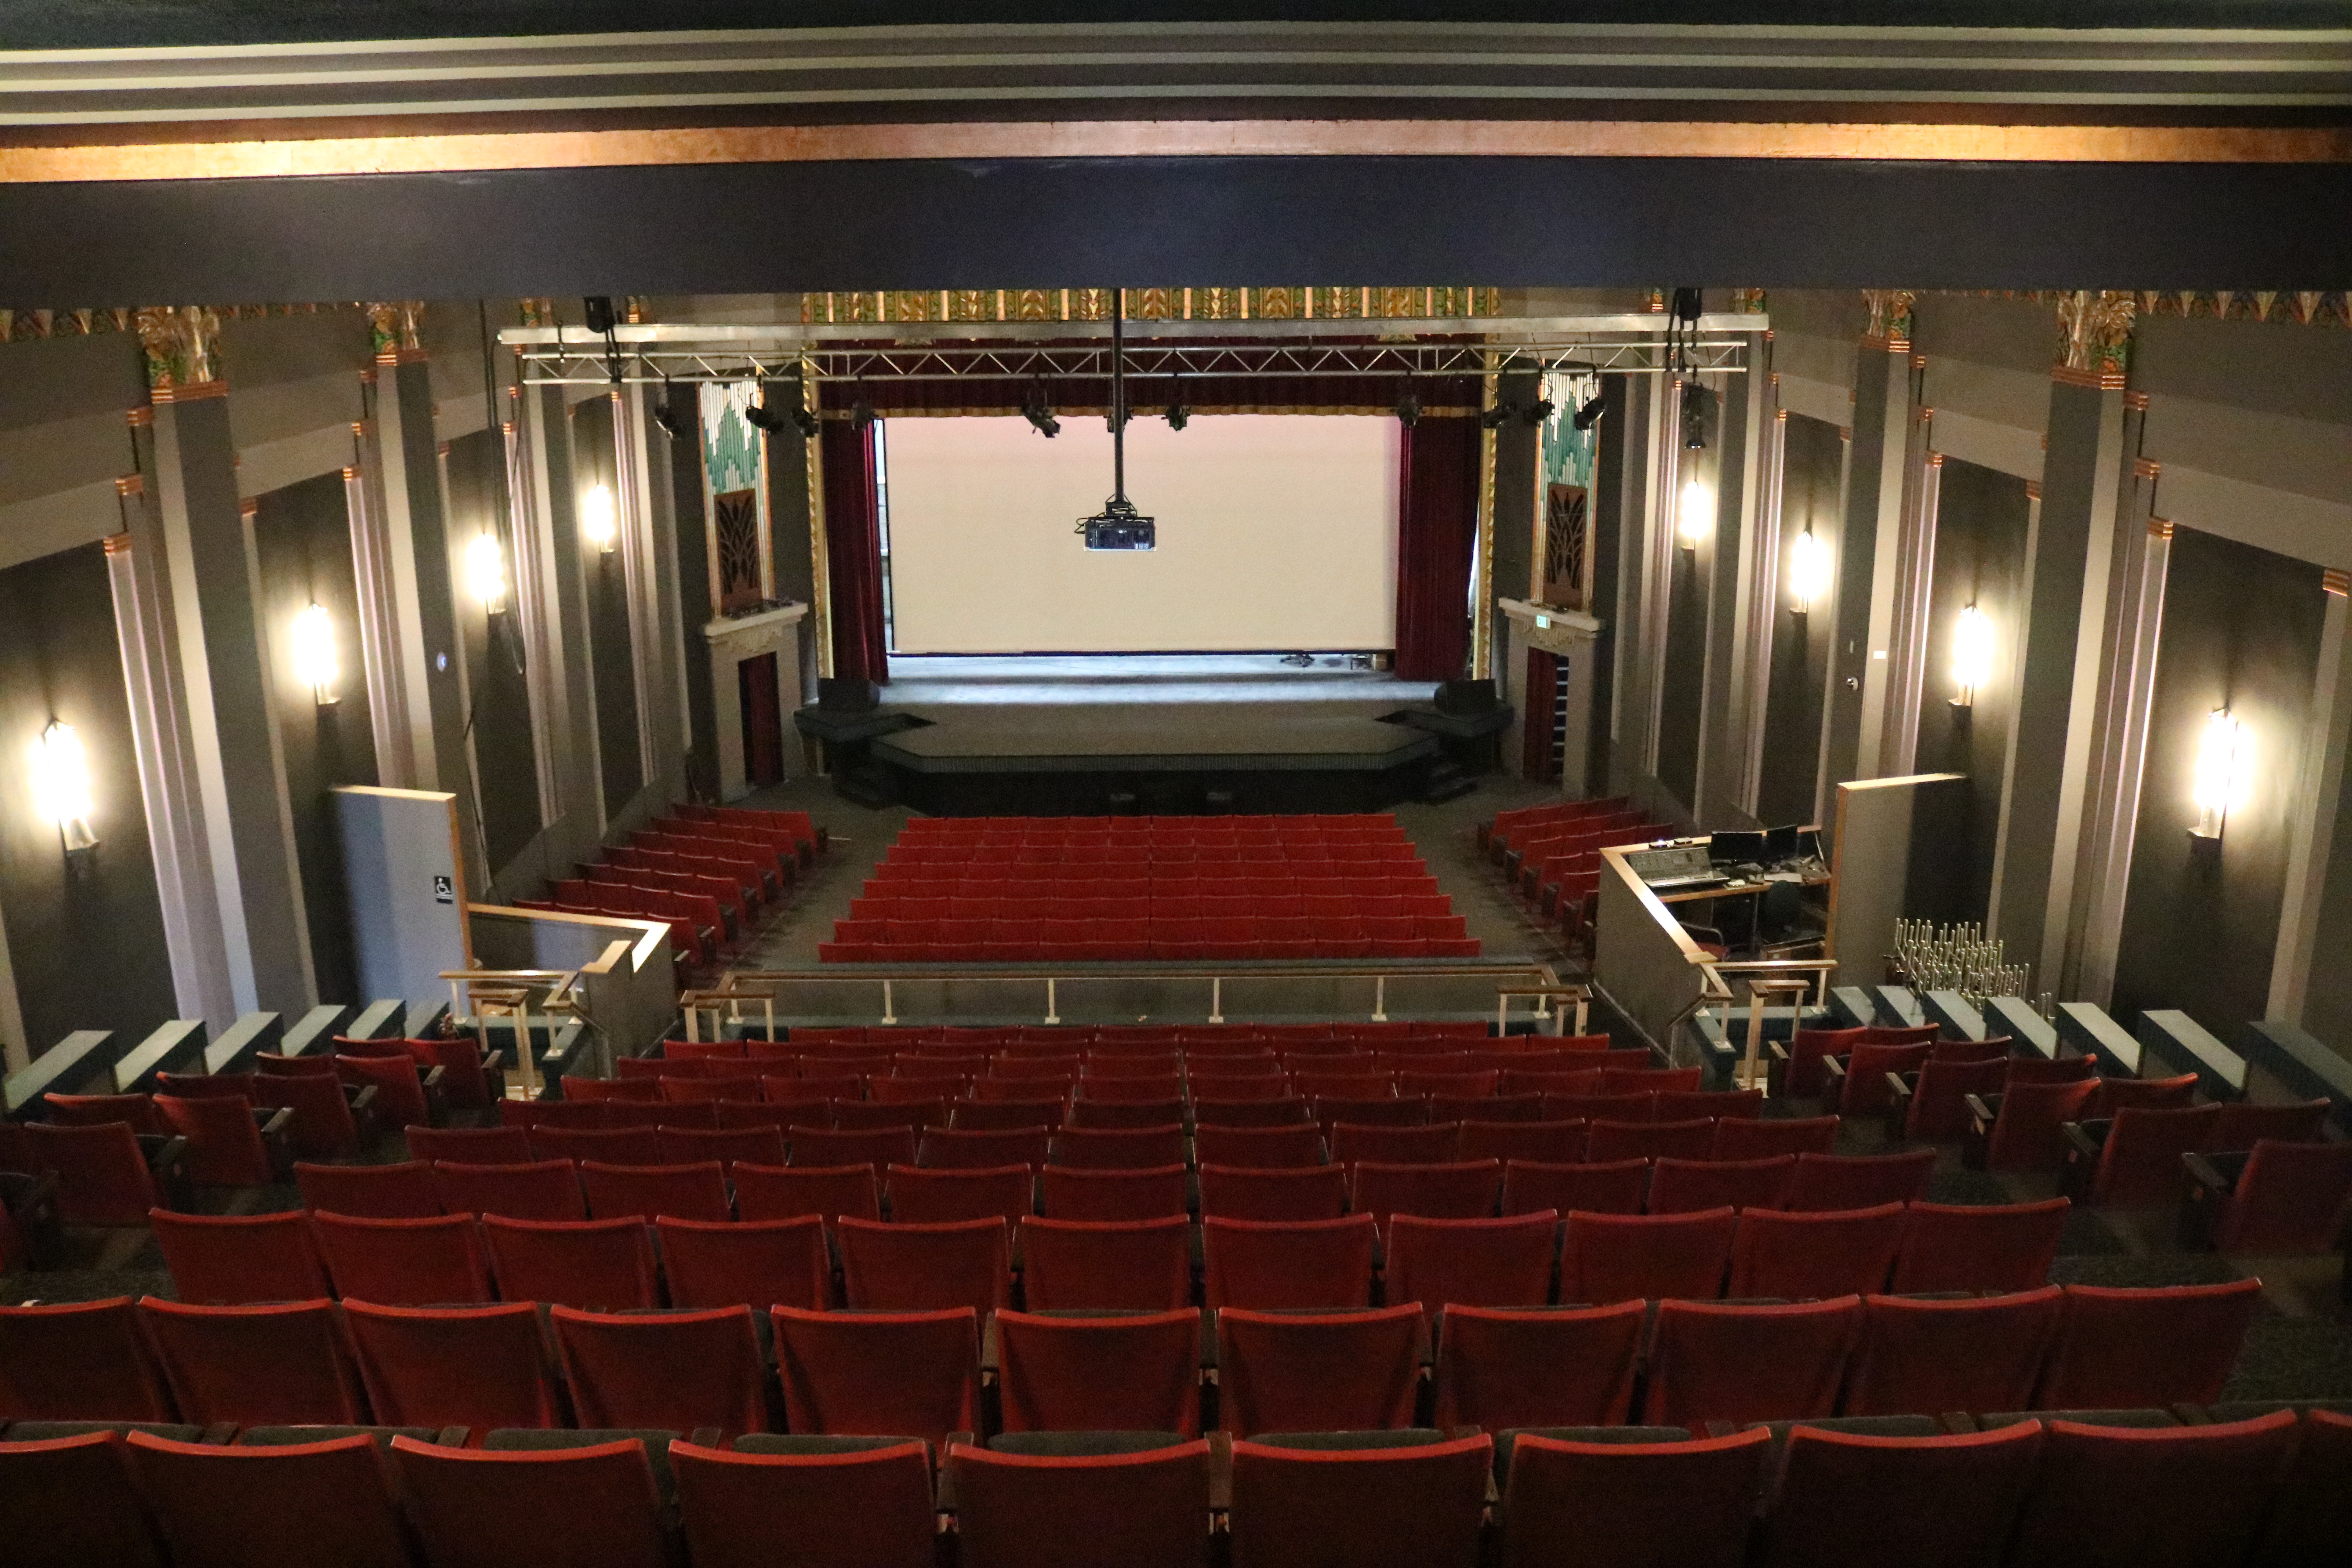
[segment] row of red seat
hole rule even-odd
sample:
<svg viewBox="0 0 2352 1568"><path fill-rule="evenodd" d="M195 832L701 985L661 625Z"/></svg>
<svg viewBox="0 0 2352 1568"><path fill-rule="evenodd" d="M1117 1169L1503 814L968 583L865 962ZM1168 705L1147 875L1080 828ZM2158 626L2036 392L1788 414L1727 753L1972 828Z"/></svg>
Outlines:
<svg viewBox="0 0 2352 1568"><path fill-rule="evenodd" d="M1269 921L1228 922L1201 921L1152 921L1149 936L964 942L912 942L840 940L818 944L820 962L847 963L1140 963L1256 962L1278 960L1461 959L1479 957L1483 947L1476 937L1377 937L1337 932L1362 931L1370 922L1332 922L1329 934L1287 940L1239 934L1226 929L1234 924L1266 926L1283 922ZM1457 927L1459 916L1446 918Z"/></svg>
<svg viewBox="0 0 2352 1568"><path fill-rule="evenodd" d="M1081 868L1099 867L1113 874L1147 875L1164 867L1187 867L1212 861L1279 868L1297 862L1329 863L1341 868L1331 874L1351 876L1368 868L1402 862L1421 863L1412 843L1400 836L1391 838L1307 838L1209 846L1190 840L1174 843L1060 840L1004 844L910 841L901 838L887 849L880 864L887 866L1045 868L1051 875L1087 875Z"/></svg>
<svg viewBox="0 0 2352 1568"><path fill-rule="evenodd" d="M1157 872L1104 871L1092 876L1068 875L1040 868L995 867L963 874L961 865L946 868L882 864L876 867L858 889L863 896L964 900L999 899L1013 900L1189 898L1347 896L1374 898L1426 896L1440 891L1436 878L1417 862L1391 861L1374 868L1343 867L1328 862L1295 861L1285 865L1204 865L1190 868L1160 868Z"/></svg>
<svg viewBox="0 0 2352 1568"><path fill-rule="evenodd" d="M1620 796L1601 799L1548 802L1535 805L1503 810L1476 827L1479 847L1498 861L1517 836L1547 826L1607 816L1630 808L1630 797Z"/></svg>
<svg viewBox="0 0 2352 1568"><path fill-rule="evenodd" d="M1162 834L1280 833L1395 833L1402 831L1392 814L1247 814L1215 816L932 816L910 818L904 830L908 837L957 837L1035 832L1101 833L1118 837Z"/></svg>
<svg viewBox="0 0 2352 1568"><path fill-rule="evenodd" d="M1401 1020L1375 1022L1352 1019L1307 1023L1218 1023L1148 1025L892 1026L791 1026L783 1040L796 1046L850 1043L918 1047L937 1043L1008 1047L1033 1045L1060 1047L1081 1042L1097 1048L1163 1044L1212 1047L1279 1042L1292 1044L1337 1038L1390 1042L1422 1039L1493 1039L1491 1026L1480 1020ZM690 1042L666 1041L665 1049L686 1045L689 1051L712 1051L730 1045L750 1047L758 1041ZM1503 1037L1502 1046L1519 1040L1549 1046L1559 1042L1528 1036Z"/></svg>

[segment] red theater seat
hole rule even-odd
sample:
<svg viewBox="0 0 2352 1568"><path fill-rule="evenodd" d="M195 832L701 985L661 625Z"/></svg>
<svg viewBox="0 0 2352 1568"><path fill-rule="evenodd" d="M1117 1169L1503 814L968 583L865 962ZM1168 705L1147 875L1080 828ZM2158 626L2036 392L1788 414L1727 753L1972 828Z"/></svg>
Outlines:
<svg viewBox="0 0 2352 1568"><path fill-rule="evenodd" d="M1441 1219L1476 1219L1495 1215L1499 1200L1502 1177L1501 1162L1491 1160L1438 1163L1392 1164L1366 1160L1352 1166L1350 1209L1386 1224L1393 1214Z"/></svg>
<svg viewBox="0 0 2352 1568"><path fill-rule="evenodd" d="M845 1216L835 1222L835 1234L840 1249L845 1304L856 1310L926 1311L968 1307L982 1314L1010 1304L1009 1226L1001 1215L953 1222L880 1224Z"/></svg>
<svg viewBox="0 0 2352 1568"><path fill-rule="evenodd" d="M1526 1432L1514 1440L1503 1496L1503 1563L1509 1568L1738 1568L1747 1559L1770 1447L1770 1432L1759 1427L1727 1436L1688 1441L1642 1443L1568 1441Z"/></svg>
<svg viewBox="0 0 2352 1568"><path fill-rule="evenodd" d="M2036 1395L2035 1408L2053 1410L2105 1409L2218 1402L2261 1294L2259 1279L2240 1279L2224 1284L2135 1289L2066 1286L2066 1310Z"/></svg>
<svg viewBox="0 0 2352 1568"><path fill-rule="evenodd" d="M1201 1314L1189 1308L1147 1314L1101 1318L1039 1316L1029 1312L1002 1311L995 1317L1005 1431L1158 1431L1193 1436L1200 1430Z"/></svg>
<svg viewBox="0 0 2352 1568"><path fill-rule="evenodd" d="M2034 1483L2006 1563L2012 1568L2076 1568L2091 1563L2167 1568L2244 1562L2258 1536L2297 1421L2292 1411L2250 1420L2210 1426L2127 1429L2091 1426L2061 1419L2048 1423Z"/></svg>
<svg viewBox="0 0 2352 1568"><path fill-rule="evenodd" d="M1314 1316L1223 1309L1216 1316L1221 1418L1225 1430L1240 1436L1265 1433L1391 1429L1411 1426L1425 1338L1424 1317L1417 1303L1376 1310Z"/></svg>
<svg viewBox="0 0 2352 1568"><path fill-rule="evenodd" d="M1734 1298L1816 1298L1868 1294L1884 1289L1908 1223L1903 1204L1888 1204L1872 1208L1815 1213L1782 1212L1753 1208L1741 1213L1734 1244L1727 1294Z"/></svg>
<svg viewBox="0 0 2352 1568"><path fill-rule="evenodd" d="M517 1165L474 1165L438 1161L434 1167L435 1183L445 1212L453 1215L494 1215L504 1218L555 1221L586 1219L586 1210L575 1167L570 1160L552 1160Z"/></svg>
<svg viewBox="0 0 2352 1568"><path fill-rule="evenodd" d="M1738 1208L1781 1208L1795 1171L1796 1156L1787 1154L1742 1161L1661 1159L1654 1163L1646 1207L1653 1214L1685 1213L1724 1206Z"/></svg>
<svg viewBox="0 0 2352 1568"><path fill-rule="evenodd" d="M408 1568L411 1553L388 1470L372 1436L352 1435L312 1443L246 1447L179 1442L135 1431L126 1440L133 1467L170 1540L178 1568L310 1568L326 1562L355 1568Z"/></svg>
<svg viewBox="0 0 2352 1568"><path fill-rule="evenodd" d="M1472 1568L1477 1560L1480 1521L1492 1458L1491 1439L1480 1436L1411 1447L1307 1449L1244 1441L1234 1444L1232 1520L1234 1568Z"/></svg>
<svg viewBox="0 0 2352 1568"><path fill-rule="evenodd" d="M1765 1527L1761 1568L1877 1568L1881 1564L1990 1564L2000 1561L2034 1476L2042 1436L2034 1423L2021 1423L1995 1431L1918 1437L1872 1436L1800 1426L1791 1432Z"/></svg>
<svg viewBox="0 0 2352 1568"><path fill-rule="evenodd" d="M311 1300L334 1295L307 1213L301 1211L251 1216L205 1216L173 1214L158 1209L150 1218L180 1301L220 1304Z"/></svg>
<svg viewBox="0 0 2352 1568"><path fill-rule="evenodd" d="M335 1303L325 1300L283 1305L209 1307L163 1301L150 1296L140 1302L140 1314L153 1342L181 1417L202 1426L227 1421L240 1426L356 1425L367 1421L367 1407Z"/></svg>
<svg viewBox="0 0 2352 1568"><path fill-rule="evenodd" d="M780 1563L856 1565L859 1568L936 1568L935 1520L929 1458L922 1444L909 1442L841 1452L782 1453L726 1451L675 1440L668 1448L686 1540L695 1568L776 1568ZM779 1542L790 1542L793 1557L779 1559Z"/></svg>
<svg viewBox="0 0 2352 1568"><path fill-rule="evenodd" d="M1697 1429L1708 1421L1748 1423L1832 1415L1859 1320L1860 1301L1850 1296L1823 1301L1766 1305L1717 1301L1668 1300L1659 1308L1649 1360L1643 1414L1645 1423Z"/></svg>
<svg viewBox="0 0 2352 1568"><path fill-rule="evenodd" d="M1873 1156L1846 1156L1832 1154L1801 1154L1787 1194L1786 1207L1794 1211L1849 1210L1923 1200L1937 1156L1931 1148L1895 1154Z"/></svg>
<svg viewBox="0 0 2352 1568"><path fill-rule="evenodd" d="M1028 1308L1037 1311L1085 1310L1163 1310L1190 1306L1192 1299L1191 1224L1180 1214L1128 1223L1077 1222L1033 1217L1022 1220L1016 1238Z"/></svg>
<svg viewBox="0 0 2352 1568"><path fill-rule="evenodd" d="M2043 1362L2055 1338L2063 1304L2061 1289L2053 1286L2011 1295L1934 1301L1881 1295L1865 1298L1860 1335L1844 1399L1844 1413L1861 1415L2029 1409Z"/></svg>
<svg viewBox="0 0 2352 1568"><path fill-rule="evenodd" d="M1506 1163L1502 1213L1511 1215L1548 1211L1633 1215L1641 1214L1651 1173L1649 1162L1640 1159L1593 1164L1578 1162L1557 1164L1513 1159Z"/></svg>
<svg viewBox="0 0 2352 1568"><path fill-rule="evenodd" d="M343 1311L362 1380L378 1422L397 1426L467 1426L473 1442L495 1429L551 1427L563 1425L562 1405L537 1308L530 1302L446 1308L409 1308L346 1301Z"/></svg>
<svg viewBox="0 0 2352 1568"><path fill-rule="evenodd" d="M1180 1447L1099 1456L1043 1457L997 1453L961 1444L950 1450L948 1470L958 1501L958 1542L963 1568L1076 1568L1093 1562L1117 1563L1122 1568L1198 1568L1209 1559L1211 1447L1203 1441ZM1067 1529L1054 1531L1046 1521L1065 1521Z"/></svg>
<svg viewBox="0 0 2352 1568"><path fill-rule="evenodd" d="M107 1430L55 1439L0 1443L0 1516L8 1520L8 1560L14 1568L164 1568L169 1560L146 1496L131 1476L129 1449L122 1436Z"/></svg>
<svg viewBox="0 0 2352 1568"><path fill-rule="evenodd" d="M1056 1220L1138 1221L1187 1214L1189 1208L1188 1173L1181 1163L1129 1171L1100 1171L1050 1165L1038 1174L1042 1212Z"/></svg>
<svg viewBox="0 0 2352 1568"><path fill-rule="evenodd" d="M430 1166L420 1159L389 1165L328 1165L298 1163L294 1173L306 1208L360 1217L409 1218L438 1216L444 1212Z"/></svg>
<svg viewBox="0 0 2352 1568"><path fill-rule="evenodd" d="M89 1301L0 1306L0 1420L73 1420L165 1423L177 1418L152 1344L130 1297Z"/></svg>
<svg viewBox="0 0 2352 1568"><path fill-rule="evenodd" d="M1558 1252L1558 1215L1547 1211L1532 1215L1494 1218L1420 1218L1401 1212L1387 1224L1384 1278L1387 1300L1397 1302L1418 1301L1429 1308L1464 1306L1496 1308L1542 1306L1549 1301Z"/></svg>
<svg viewBox="0 0 2352 1568"><path fill-rule="evenodd" d="M2026 1204L1998 1205L1953 1205L1916 1203L1907 1205L1909 1219L1887 1289L1895 1293L1949 1291L2011 1292L2034 1289L2044 1283L2072 1206L2063 1197Z"/></svg>
<svg viewBox="0 0 2352 1568"><path fill-rule="evenodd" d="M1312 1124L1261 1128L1241 1128L1202 1124L1194 1129L1194 1155L1202 1166L1214 1165L1252 1170L1318 1167L1325 1163L1325 1151L1320 1130Z"/></svg>
<svg viewBox="0 0 2352 1568"><path fill-rule="evenodd" d="M1567 1215L1559 1296L1563 1304L1602 1304L1637 1299L1711 1299L1720 1296L1738 1222L1728 1207L1690 1214L1651 1216L1571 1212Z"/></svg>
<svg viewBox="0 0 2352 1568"><path fill-rule="evenodd" d="M391 1449L429 1560L439 1568L664 1568L667 1558L661 1503L644 1442L634 1438L578 1448L511 1452L446 1448L398 1436Z"/></svg>
<svg viewBox="0 0 2352 1568"><path fill-rule="evenodd" d="M648 1222L658 1215L718 1223L733 1218L722 1167L717 1161L678 1165L610 1166L593 1161L582 1163L580 1175L591 1215L596 1219L635 1218Z"/></svg>
<svg viewBox="0 0 2352 1568"><path fill-rule="evenodd" d="M776 1354L790 1430L796 1433L913 1437L941 1447L950 1433L979 1430L979 1334L977 1314L968 1308L942 1311L857 1313L817 1313L781 1308L772 1314Z"/></svg>
<svg viewBox="0 0 2352 1568"><path fill-rule="evenodd" d="M762 1361L750 1307L736 1305L710 1310L620 1315L583 1312L558 1305L551 1310L551 1326L581 1426L593 1429L663 1429L685 1432L715 1427L725 1439L768 1429Z"/></svg>
<svg viewBox="0 0 2352 1568"><path fill-rule="evenodd" d="M1199 1172L1201 1213L1205 1216L1244 1220L1297 1222L1336 1218L1346 1211L1349 1187L1346 1169L1338 1165L1304 1165L1289 1168L1249 1169L1203 1163Z"/></svg>
<svg viewBox="0 0 2352 1568"><path fill-rule="evenodd" d="M647 1225L636 1218L583 1221L530 1221L487 1215L482 1221L484 1238L499 1293L505 1300L537 1301L591 1310L648 1308L659 1305L658 1284Z"/></svg>
<svg viewBox="0 0 2352 1568"><path fill-rule="evenodd" d="M832 1304L832 1273L823 1218L813 1215L782 1220L709 1222L664 1216L654 1221L672 1306L682 1308L750 1307L762 1311L778 1303L808 1310L822 1310Z"/></svg>
<svg viewBox="0 0 2352 1568"><path fill-rule="evenodd" d="M875 1167L863 1163L833 1167L802 1165L781 1169L740 1163L732 1173L739 1215L743 1222L791 1219L811 1215L821 1218L829 1228L837 1218L851 1217L870 1221L879 1219L879 1184Z"/></svg>
<svg viewBox="0 0 2352 1568"><path fill-rule="evenodd" d="M1436 1363L1435 1418L1441 1428L1474 1424L1493 1432L1522 1427L1622 1425L1628 1417L1649 1304L1635 1300L1600 1307L1533 1310L1446 1305L1440 1321Z"/></svg>
<svg viewBox="0 0 2352 1568"><path fill-rule="evenodd" d="M1205 1300L1212 1309L1360 1308L1369 1301L1377 1231L1371 1216L1362 1215L1308 1222L1287 1223L1204 1217L1202 1221Z"/></svg>

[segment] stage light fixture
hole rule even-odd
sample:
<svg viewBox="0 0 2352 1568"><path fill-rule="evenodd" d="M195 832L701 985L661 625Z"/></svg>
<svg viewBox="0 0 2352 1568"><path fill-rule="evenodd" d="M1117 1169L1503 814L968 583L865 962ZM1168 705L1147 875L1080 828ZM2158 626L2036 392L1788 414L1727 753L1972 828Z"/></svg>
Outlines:
<svg viewBox="0 0 2352 1568"><path fill-rule="evenodd" d="M89 823L94 810L89 760L85 747L72 726L53 719L32 747L32 782L36 808L45 819L57 823L68 854L94 848L99 841Z"/></svg>
<svg viewBox="0 0 2352 1568"><path fill-rule="evenodd" d="M591 488L581 500L581 525L583 535L603 553L613 553L617 542L617 510L612 491L605 484L598 483Z"/></svg>
<svg viewBox="0 0 2352 1568"><path fill-rule="evenodd" d="M1048 438L1056 437L1060 432L1060 424L1042 394L1033 393L1021 407L1021 414L1035 430Z"/></svg>
<svg viewBox="0 0 2352 1568"><path fill-rule="evenodd" d="M770 406L767 395L764 389L759 401L745 409L745 417L752 426L767 434L778 434L784 430L792 422L786 414Z"/></svg>
<svg viewBox="0 0 2352 1568"><path fill-rule="evenodd" d="M1522 410L1520 416L1524 422L1530 426L1539 426L1551 419L1556 412L1556 406L1549 398L1542 398Z"/></svg>
<svg viewBox="0 0 2352 1568"><path fill-rule="evenodd" d="M1605 389L1580 406L1572 417L1572 426L1579 431L1588 430L1596 423L1605 410L1607 403L1607 394Z"/></svg>
<svg viewBox="0 0 2352 1568"><path fill-rule="evenodd" d="M2243 808L2250 794L2252 746L2244 727L2224 708L2212 710L2200 742L2192 782L2192 799L2200 813L2198 825L2190 829L2192 837L2216 841L2221 839L2229 813Z"/></svg>
<svg viewBox="0 0 2352 1568"><path fill-rule="evenodd" d="M1483 428L1489 430L1498 429L1520 411L1518 405L1514 400L1504 399L1480 413L1480 423Z"/></svg>
<svg viewBox="0 0 2352 1568"><path fill-rule="evenodd" d="M1805 616L1828 591L1831 584L1831 557L1829 550L1809 529L1799 535L1791 546L1789 571L1792 614Z"/></svg>
<svg viewBox="0 0 2352 1568"><path fill-rule="evenodd" d="M467 545L466 552L466 574L469 590L488 614L494 616L503 613L506 607L507 583L502 552L497 535L487 531L477 535Z"/></svg>
<svg viewBox="0 0 2352 1568"><path fill-rule="evenodd" d="M291 626L291 658L298 679L312 689L315 706L331 706L340 700L334 689L341 672L333 621L328 609L314 601L294 617Z"/></svg>
<svg viewBox="0 0 2352 1568"><path fill-rule="evenodd" d="M854 403L851 414L851 421L854 427L861 432L876 424L877 415L871 404L861 396Z"/></svg>
<svg viewBox="0 0 2352 1568"><path fill-rule="evenodd" d="M618 323L612 299L607 296L590 296L583 299L584 320L588 331L602 335L612 331Z"/></svg>
<svg viewBox="0 0 2352 1568"><path fill-rule="evenodd" d="M1422 411L1422 405L1417 395L1409 388L1400 395L1395 406L1395 415L1402 426L1409 429L1416 424Z"/></svg>
<svg viewBox="0 0 2352 1568"><path fill-rule="evenodd" d="M653 406L652 418L672 439L686 439L691 435L695 417L690 409L682 406L667 376L664 377L662 396Z"/></svg>
<svg viewBox="0 0 2352 1568"><path fill-rule="evenodd" d="M1189 422L1191 412L1183 401L1181 374L1171 377L1171 399L1165 413L1166 421L1172 431L1182 431Z"/></svg>
<svg viewBox="0 0 2352 1568"><path fill-rule="evenodd" d="M1957 691L1950 703L1957 708L1971 708L1979 691L1991 680L1995 647L1991 622L1973 603L1964 608L1954 629L1952 677Z"/></svg>
<svg viewBox="0 0 2352 1568"><path fill-rule="evenodd" d="M1686 482L1680 494L1677 515L1677 533L1682 548L1695 551L1697 545L1708 537L1713 526L1714 497L1710 489L1700 479L1694 478Z"/></svg>
<svg viewBox="0 0 2352 1568"><path fill-rule="evenodd" d="M1694 382L1685 384L1683 390L1680 411L1681 434L1684 447L1688 450L1700 450L1706 447L1711 395L1705 386Z"/></svg>

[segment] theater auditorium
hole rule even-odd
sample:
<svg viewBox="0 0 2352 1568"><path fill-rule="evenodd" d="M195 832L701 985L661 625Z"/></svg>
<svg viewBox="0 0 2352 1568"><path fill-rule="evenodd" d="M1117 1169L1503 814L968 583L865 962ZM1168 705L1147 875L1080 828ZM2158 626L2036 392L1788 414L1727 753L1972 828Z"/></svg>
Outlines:
<svg viewBox="0 0 2352 1568"><path fill-rule="evenodd" d="M2345 1562L2352 1518L2352 26L2326 0L578 0L0 2L0 1564L46 1568L2301 1568Z"/></svg>

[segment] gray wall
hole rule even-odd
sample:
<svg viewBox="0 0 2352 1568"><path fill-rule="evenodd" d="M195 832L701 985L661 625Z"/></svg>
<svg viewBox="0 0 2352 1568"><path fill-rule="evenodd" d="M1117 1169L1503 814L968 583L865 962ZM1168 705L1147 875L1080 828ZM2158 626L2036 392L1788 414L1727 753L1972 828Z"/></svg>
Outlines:
<svg viewBox="0 0 2352 1568"><path fill-rule="evenodd" d="M1807 615L1795 614L1785 584L1775 595L1771 666L1768 678L1757 816L1769 826L1813 821L1820 769L1820 740L1834 614L1833 601L1824 595ZM1836 552L1840 521L1837 508L1843 447L1836 426L1793 413L1785 421L1781 491L1780 560L1784 573L1794 541L1810 528L1819 543Z"/></svg>
<svg viewBox="0 0 2352 1568"><path fill-rule="evenodd" d="M493 617L463 587L463 554L470 542L491 526L502 496L503 441L496 432L479 429L451 441L446 462L450 549L459 587L455 605L459 646L466 663L470 707L468 731L476 763L485 858L495 875L526 847L541 826L530 707L519 616L512 612Z"/></svg>
<svg viewBox="0 0 2352 1568"><path fill-rule="evenodd" d="M584 579L599 751L599 772L606 816L617 816L645 784L625 574L619 552L601 552L582 540L581 565ZM601 395L572 406L573 479L581 496L601 482L615 492L613 405Z"/></svg>

